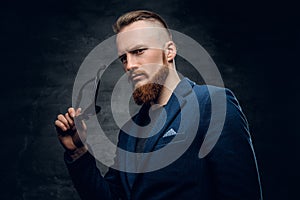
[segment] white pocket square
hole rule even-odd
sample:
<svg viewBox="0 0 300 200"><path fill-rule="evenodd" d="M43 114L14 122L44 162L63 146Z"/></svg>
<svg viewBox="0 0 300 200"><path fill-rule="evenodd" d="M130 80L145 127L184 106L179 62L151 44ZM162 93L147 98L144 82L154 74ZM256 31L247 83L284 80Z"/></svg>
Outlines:
<svg viewBox="0 0 300 200"><path fill-rule="evenodd" d="M177 134L172 128L166 132L163 136L163 138L175 135Z"/></svg>

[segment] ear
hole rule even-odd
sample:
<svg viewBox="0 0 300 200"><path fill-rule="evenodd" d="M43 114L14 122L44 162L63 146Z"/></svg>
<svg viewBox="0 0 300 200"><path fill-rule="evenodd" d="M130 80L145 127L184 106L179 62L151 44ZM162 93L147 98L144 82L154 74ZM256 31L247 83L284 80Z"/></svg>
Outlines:
<svg viewBox="0 0 300 200"><path fill-rule="evenodd" d="M165 48L165 52L167 53L165 53L167 61L169 62L173 62L173 58L174 59L176 55L176 51L177 51L175 43L172 41L168 41L167 43L166 41Z"/></svg>

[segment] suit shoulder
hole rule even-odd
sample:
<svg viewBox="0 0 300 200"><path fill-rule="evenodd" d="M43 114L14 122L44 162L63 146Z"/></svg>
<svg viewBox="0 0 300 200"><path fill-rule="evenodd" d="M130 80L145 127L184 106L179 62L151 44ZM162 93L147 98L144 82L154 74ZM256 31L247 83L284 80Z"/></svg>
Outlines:
<svg viewBox="0 0 300 200"><path fill-rule="evenodd" d="M235 95L234 94L230 89L217 86L209 85L199 85L195 84L193 88L193 89L196 94L199 100L200 99L206 99L221 95L225 95L223 96L226 97L227 100L232 99L236 99Z"/></svg>

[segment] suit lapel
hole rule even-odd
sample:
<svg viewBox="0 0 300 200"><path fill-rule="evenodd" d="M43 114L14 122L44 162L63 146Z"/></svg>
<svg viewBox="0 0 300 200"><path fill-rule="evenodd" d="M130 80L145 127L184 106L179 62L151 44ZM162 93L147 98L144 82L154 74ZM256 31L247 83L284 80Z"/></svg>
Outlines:
<svg viewBox="0 0 300 200"><path fill-rule="evenodd" d="M158 141L167 130L174 119L183 108L186 102L186 96L192 92L192 88L194 85L194 83L185 78L178 85L174 91L166 106L159 110L151 111L151 107L149 112L153 112L153 119L156 119L152 126L148 128L149 132L149 136L145 144L144 152L149 152L153 151L155 146ZM127 147L126 151L135 152L135 148L137 140L137 138L132 136L128 135L127 143ZM124 176L123 178L128 184L131 189L135 183L138 174L130 173L126 173L126 179ZM134 120L137 124L143 123L145 114L150 108L142 106L141 110L137 116ZM130 131L138 132L138 127L136 124L134 125L131 124L131 128ZM128 163L129 160L126 155L126 167L134 165L134 163ZM157 127L162 127L161 130L158 130ZM163 113L163 108L167 112ZM136 164L140 162L137 160ZM134 166L137 167L139 166Z"/></svg>
<svg viewBox="0 0 300 200"><path fill-rule="evenodd" d="M177 99L176 97L172 95L172 96L169 103L164 107L159 109L159 115L156 119L154 126L149 135L153 135L153 136L148 138L145 145L145 151L143 152L152 152L157 142L161 136L166 130L170 124L180 111L180 109L184 106L185 102L182 98ZM157 130L156 126L157 127L162 127L161 130Z"/></svg>
<svg viewBox="0 0 300 200"><path fill-rule="evenodd" d="M174 119L185 105L186 101L185 97L192 91L193 82L191 82L187 79L183 79L178 85L174 91L166 106L162 108L161 109L159 116L158 116L153 129L151 131L149 135L154 135L151 137L149 137L146 143L144 152L149 152L153 151L155 146L158 141L167 130ZM164 117L164 112L161 111L165 109L167 115L165 119ZM157 127L164 127L160 130L158 130L154 128ZM163 126L160 124L163 123Z"/></svg>

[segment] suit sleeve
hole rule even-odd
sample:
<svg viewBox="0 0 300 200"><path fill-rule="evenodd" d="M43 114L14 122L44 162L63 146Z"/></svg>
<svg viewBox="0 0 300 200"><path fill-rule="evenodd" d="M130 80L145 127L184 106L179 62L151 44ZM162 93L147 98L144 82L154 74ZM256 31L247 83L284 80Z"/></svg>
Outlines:
<svg viewBox="0 0 300 200"><path fill-rule="evenodd" d="M212 150L208 155L209 166L212 174L217 199L228 200L262 200L262 195L258 170L254 151L250 135L247 121L236 99L230 90L226 90L227 108L224 126L220 136L216 144Z"/></svg>
<svg viewBox="0 0 300 200"><path fill-rule="evenodd" d="M65 160L68 170L73 182L76 189L83 200L105 199L106 200L119 199L123 199L123 195L124 193L121 184L119 176L119 171L110 168L104 178L102 176L99 170L96 165L96 162L93 156L88 152L82 156L74 162L71 163L67 161L66 156L67 156L65 153Z"/></svg>

